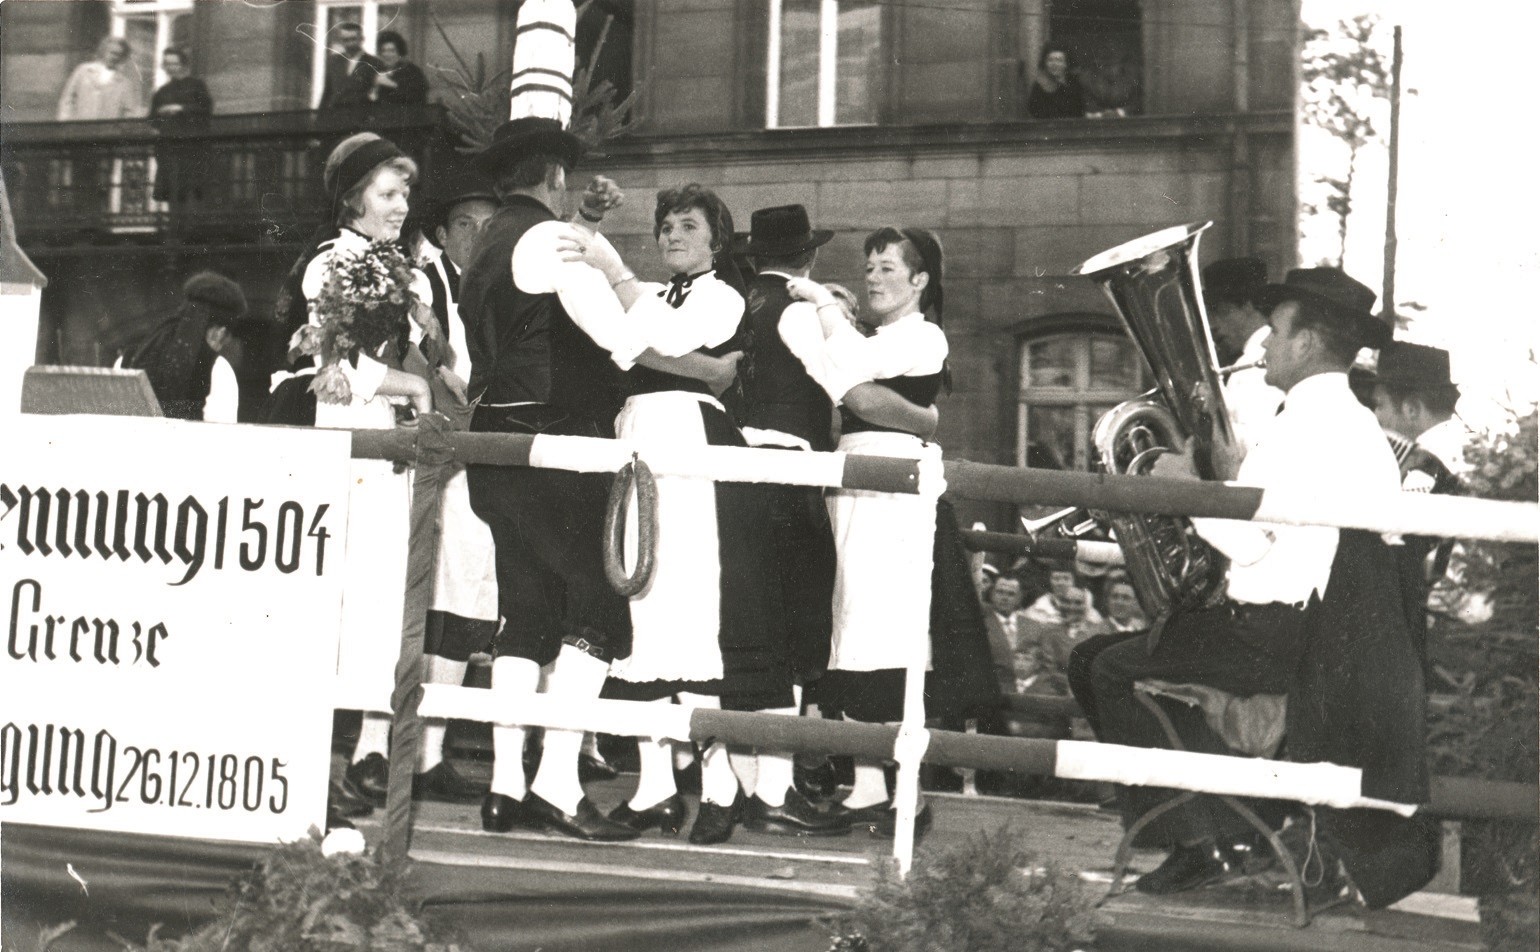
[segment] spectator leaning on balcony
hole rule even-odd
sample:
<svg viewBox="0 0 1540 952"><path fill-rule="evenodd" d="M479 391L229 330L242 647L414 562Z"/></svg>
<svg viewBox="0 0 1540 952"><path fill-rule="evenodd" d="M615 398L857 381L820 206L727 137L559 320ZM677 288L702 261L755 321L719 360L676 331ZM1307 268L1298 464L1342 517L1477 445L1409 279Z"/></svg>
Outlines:
<svg viewBox="0 0 1540 952"><path fill-rule="evenodd" d="M376 48L383 67L373 75L368 97L370 101L384 104L404 106L419 106L427 103L428 80L419 67L407 59L408 44L398 32L384 31L378 34Z"/></svg>
<svg viewBox="0 0 1540 952"><path fill-rule="evenodd" d="M127 41L118 37L106 37L98 46L96 59L79 65L70 76L59 99L56 118L60 121L103 120L141 117L144 111L139 85L135 77L129 75L131 47Z"/></svg>
<svg viewBox="0 0 1540 952"><path fill-rule="evenodd" d="M212 99L203 81L191 75L188 53L184 48L170 47L162 54L162 67L171 79L152 95L149 118L163 140L158 146L154 196L157 201L179 202L191 197L201 198L203 185L207 177L207 152L201 143L175 141L180 137L207 127L207 121L213 110Z"/></svg>
<svg viewBox="0 0 1540 952"><path fill-rule="evenodd" d="M1045 47L1040 57L1037 74L1032 83L1027 102L1027 112L1033 119L1084 118L1086 111L1084 95L1079 83L1070 71L1071 67L1068 53L1061 48Z"/></svg>
<svg viewBox="0 0 1540 952"><path fill-rule="evenodd" d="M374 77L386 69L381 60L363 50L363 30L357 23L347 22L338 25L334 30L339 47L328 47L321 105L322 109L346 108L367 105L374 87Z"/></svg>

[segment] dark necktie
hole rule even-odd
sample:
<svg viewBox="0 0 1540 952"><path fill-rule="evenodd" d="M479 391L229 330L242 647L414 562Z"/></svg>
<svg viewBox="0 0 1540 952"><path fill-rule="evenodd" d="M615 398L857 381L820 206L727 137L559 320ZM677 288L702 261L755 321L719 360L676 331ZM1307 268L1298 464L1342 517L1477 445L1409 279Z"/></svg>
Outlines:
<svg viewBox="0 0 1540 952"><path fill-rule="evenodd" d="M710 273L710 269L693 274L677 274L670 278L669 286L662 294L666 303L675 308L679 308L687 298L692 288L693 281L702 275Z"/></svg>

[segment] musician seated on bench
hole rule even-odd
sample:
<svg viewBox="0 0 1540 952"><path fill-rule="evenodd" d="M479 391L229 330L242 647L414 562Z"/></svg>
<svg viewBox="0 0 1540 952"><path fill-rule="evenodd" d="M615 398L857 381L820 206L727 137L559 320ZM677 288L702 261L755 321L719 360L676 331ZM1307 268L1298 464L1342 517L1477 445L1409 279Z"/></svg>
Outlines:
<svg viewBox="0 0 1540 952"><path fill-rule="evenodd" d="M1227 600L1212 608L1178 612L1166 622L1153 646L1142 638L1099 641L1094 658L1081 653L1071 671L1089 662L1090 681L1072 677L1079 701L1103 742L1154 748L1168 746L1159 725L1134 698L1136 680L1205 684L1240 697L1288 693L1305 647L1307 608L1324 594L1339 536L1335 528L1289 526L1204 518L1192 520L1198 533L1230 559ZM1262 427L1238 471L1236 484L1329 496L1345 492L1392 494L1399 486L1398 468L1372 414L1358 403L1348 388L1347 371L1360 347L1382 345L1389 329L1369 313L1377 295L1336 268L1292 270L1282 285L1270 285L1258 296L1272 329L1265 342L1266 382L1287 393L1278 415ZM1169 894L1224 879L1235 866L1243 840L1255 836L1230 810L1215 810L1212 798L1200 797L1162 816L1148 829L1172 850L1160 867L1137 880L1136 889ZM1173 794L1166 790L1129 786L1119 799L1128 824ZM1156 461L1155 476L1197 479L1190 456L1172 453Z"/></svg>

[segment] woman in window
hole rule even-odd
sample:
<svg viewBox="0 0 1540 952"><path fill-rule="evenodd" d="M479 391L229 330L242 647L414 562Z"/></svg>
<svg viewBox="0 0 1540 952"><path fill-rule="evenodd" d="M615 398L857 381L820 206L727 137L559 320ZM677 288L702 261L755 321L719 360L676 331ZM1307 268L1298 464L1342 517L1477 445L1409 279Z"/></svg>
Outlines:
<svg viewBox="0 0 1540 952"><path fill-rule="evenodd" d="M771 578L763 498L752 486L661 475L657 479L657 530L655 567L649 584L630 600L633 629L632 654L612 664L605 697L743 710L783 709L793 705L789 667L773 636L778 631L765 586ZM741 281L729 258L734 227L724 202L708 188L692 184L658 193L654 233L663 262L673 275L667 285L639 284L607 243L595 236L570 250L569 259L582 260L604 272L641 339L655 355L678 361L666 370L638 364L627 371L628 399L616 421L616 436L639 447L644 461L649 447L747 445L720 399L736 374L728 353L740 350L747 333ZM651 826L677 832L685 810L674 783L672 741L639 738L640 772L636 793L609 816L638 830ZM695 843L721 843L733 833L739 784L720 742L702 755L702 801L690 838ZM722 366L727 369L713 388L699 368Z"/></svg>
<svg viewBox="0 0 1540 952"><path fill-rule="evenodd" d="M1031 85L1026 107L1030 116L1037 119L1078 118L1086 115L1084 95L1078 80L1071 74L1071 65L1068 53L1064 49L1049 46L1044 48L1039 60L1037 74Z"/></svg>
<svg viewBox="0 0 1540 952"><path fill-rule="evenodd" d="M948 346L942 327L942 249L935 235L922 229L881 228L865 240L867 307L862 316L876 331L866 338L848 324L833 293L808 279L793 279L787 286L793 296L815 303L825 336L821 355L804 359L814 377L841 407L841 453L909 458L940 467L940 446L925 441L936 424L933 405L942 385ZM929 662L932 585L932 552L937 523L936 501L931 497L836 489L827 500L838 552L833 611L834 625L829 671L819 683L820 705L839 709L852 721L895 723L903 719L905 670L914 660ZM853 824L880 835L891 835L896 821L882 762L857 760L853 789L840 808ZM857 384L872 382L903 397L916 413L926 413L928 427L867 405Z"/></svg>

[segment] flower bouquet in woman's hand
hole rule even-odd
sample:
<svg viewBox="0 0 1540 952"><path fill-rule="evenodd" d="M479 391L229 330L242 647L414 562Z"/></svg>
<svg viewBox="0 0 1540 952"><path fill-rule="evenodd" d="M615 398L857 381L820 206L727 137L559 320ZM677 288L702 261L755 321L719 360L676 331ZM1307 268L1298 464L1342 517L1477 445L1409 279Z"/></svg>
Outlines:
<svg viewBox="0 0 1540 952"><path fill-rule="evenodd" d="M416 300L412 292L413 272L411 263L394 242L377 240L358 253L338 253L333 257L326 282L312 305L320 320L318 331L308 343L315 348L321 368L310 388L323 403L347 403L352 393L339 365L344 359L356 366L360 353L399 369L409 334L411 312Z"/></svg>

